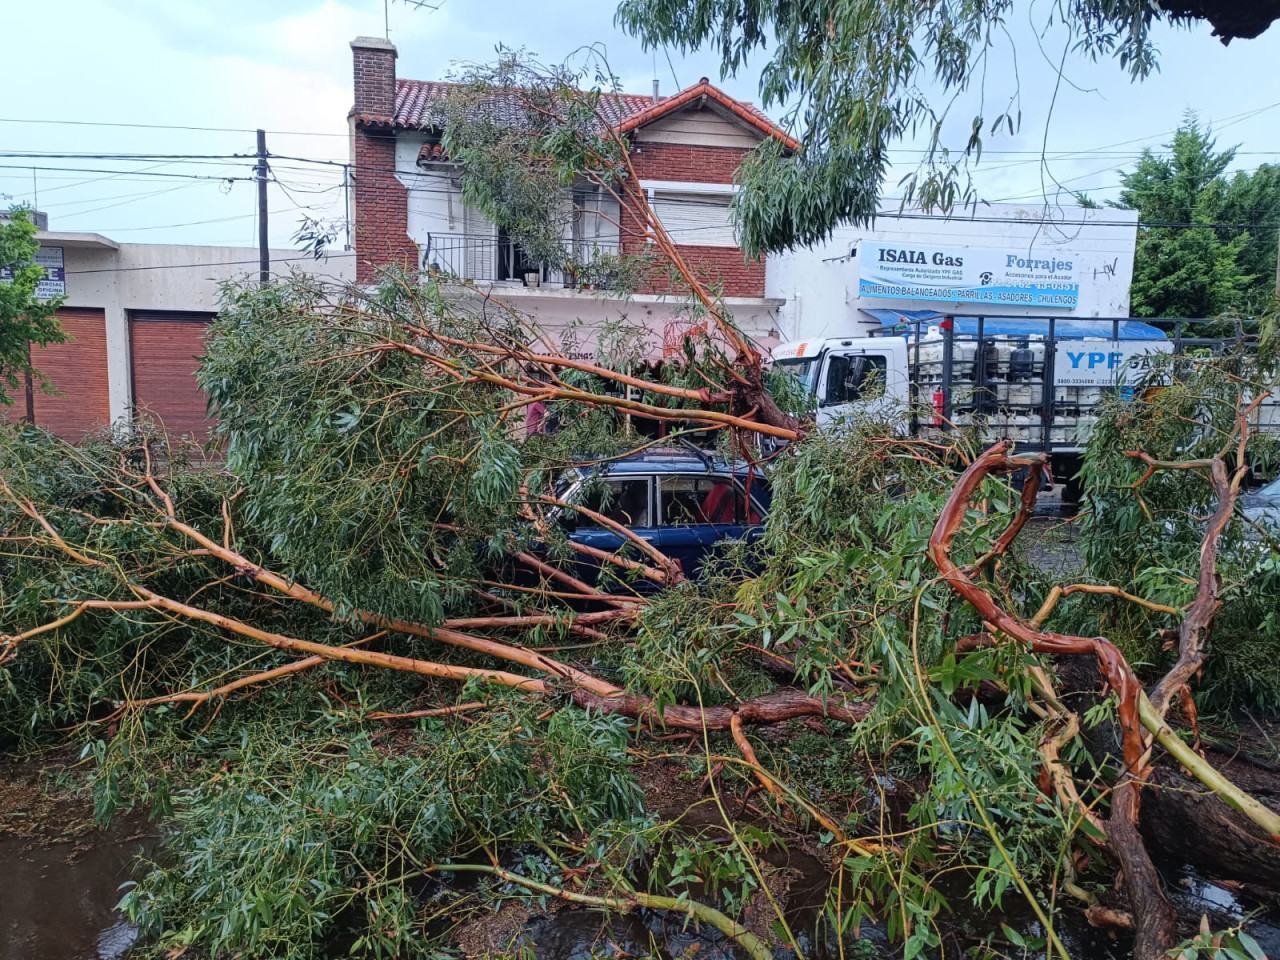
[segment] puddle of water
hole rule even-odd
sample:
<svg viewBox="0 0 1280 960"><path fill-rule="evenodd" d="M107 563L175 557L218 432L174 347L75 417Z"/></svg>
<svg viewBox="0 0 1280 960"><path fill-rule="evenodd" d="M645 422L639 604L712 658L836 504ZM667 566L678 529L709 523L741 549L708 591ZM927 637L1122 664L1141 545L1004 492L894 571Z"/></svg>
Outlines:
<svg viewBox="0 0 1280 960"><path fill-rule="evenodd" d="M1208 915L1212 929L1221 929L1237 925L1247 914L1250 918L1245 928L1270 957L1280 957L1280 911L1273 906L1251 898L1245 890L1237 892L1203 877L1186 867L1170 870L1166 877L1165 888L1169 900L1182 916L1193 920L1199 914Z"/></svg>
<svg viewBox="0 0 1280 960"><path fill-rule="evenodd" d="M92 833L73 843L39 844L28 839L0 838L0 956L0 960L120 960L125 957L137 936L136 929L124 922L114 908L121 896L120 885L130 879L132 864L155 841L138 835L137 824L122 823L108 831Z"/></svg>
<svg viewBox="0 0 1280 960"><path fill-rule="evenodd" d="M665 938L661 930L656 931L637 913L622 914L607 918L598 912L575 909L566 909L532 918L520 932L516 942L537 957L558 960L591 960L624 956L666 959L674 955L679 957L681 950L664 948ZM704 960L735 960L712 945L704 944L697 955Z"/></svg>

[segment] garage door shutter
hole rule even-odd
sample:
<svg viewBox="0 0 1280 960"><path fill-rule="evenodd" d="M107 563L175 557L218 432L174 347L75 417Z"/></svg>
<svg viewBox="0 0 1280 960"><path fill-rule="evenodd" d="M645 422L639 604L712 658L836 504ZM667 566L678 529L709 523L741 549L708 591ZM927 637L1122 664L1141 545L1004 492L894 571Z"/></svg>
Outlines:
<svg viewBox="0 0 1280 960"><path fill-rule="evenodd" d="M58 394L50 395L36 388L33 397L34 420L37 425L66 440L79 441L87 434L107 426L110 421L105 320L104 310L63 308L57 314L68 340L64 343L32 347L32 363L50 382ZM18 395L10 411L20 416L25 412L25 397Z"/></svg>
<svg viewBox="0 0 1280 960"><path fill-rule="evenodd" d="M211 422L206 415L206 397L197 384L195 376L204 348L204 338L213 314L204 314L135 312L130 315L130 330L134 417L153 419L174 439L187 437L201 444L207 439Z"/></svg>

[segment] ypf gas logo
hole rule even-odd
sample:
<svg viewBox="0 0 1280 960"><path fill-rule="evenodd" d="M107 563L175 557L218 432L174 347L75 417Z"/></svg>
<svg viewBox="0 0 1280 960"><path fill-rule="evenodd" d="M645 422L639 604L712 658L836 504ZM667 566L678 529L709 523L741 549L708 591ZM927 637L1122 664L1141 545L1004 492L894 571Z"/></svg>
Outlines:
<svg viewBox="0 0 1280 960"><path fill-rule="evenodd" d="M1123 365L1126 358L1125 352L1119 351L1103 352L1097 351L1091 352L1087 351L1075 352L1068 351L1067 355L1070 361L1072 369L1102 370L1114 370Z"/></svg>

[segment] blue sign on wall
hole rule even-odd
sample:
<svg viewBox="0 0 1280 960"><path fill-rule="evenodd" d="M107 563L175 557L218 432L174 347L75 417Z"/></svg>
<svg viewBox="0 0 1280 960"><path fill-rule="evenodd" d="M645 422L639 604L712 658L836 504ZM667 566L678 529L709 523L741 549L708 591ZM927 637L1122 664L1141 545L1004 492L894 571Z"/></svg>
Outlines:
<svg viewBox="0 0 1280 960"><path fill-rule="evenodd" d="M66 290L63 247L42 247L38 249L34 258L35 264L44 268L46 277L38 282L35 293L36 299L47 300L65 296ZM13 280L12 272L0 267L0 282L8 282Z"/></svg>
<svg viewBox="0 0 1280 960"><path fill-rule="evenodd" d="M859 246L859 296L865 297L1047 308L1073 309L1078 305L1079 291L1074 255L1060 251L1028 253L1027 249L953 248L906 242L863 241Z"/></svg>

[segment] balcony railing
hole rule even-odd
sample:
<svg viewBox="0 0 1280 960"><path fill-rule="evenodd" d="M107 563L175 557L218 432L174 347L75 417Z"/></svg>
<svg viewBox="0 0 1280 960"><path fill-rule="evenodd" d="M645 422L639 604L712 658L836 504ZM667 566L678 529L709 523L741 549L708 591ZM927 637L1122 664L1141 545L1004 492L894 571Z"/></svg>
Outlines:
<svg viewBox="0 0 1280 960"><path fill-rule="evenodd" d="M580 240L564 240L562 261L570 266L565 268L532 262L519 243L502 237L431 233L422 249L422 267L474 281L509 281L549 287L575 288L606 285L609 280L607 274L619 251L618 241Z"/></svg>

